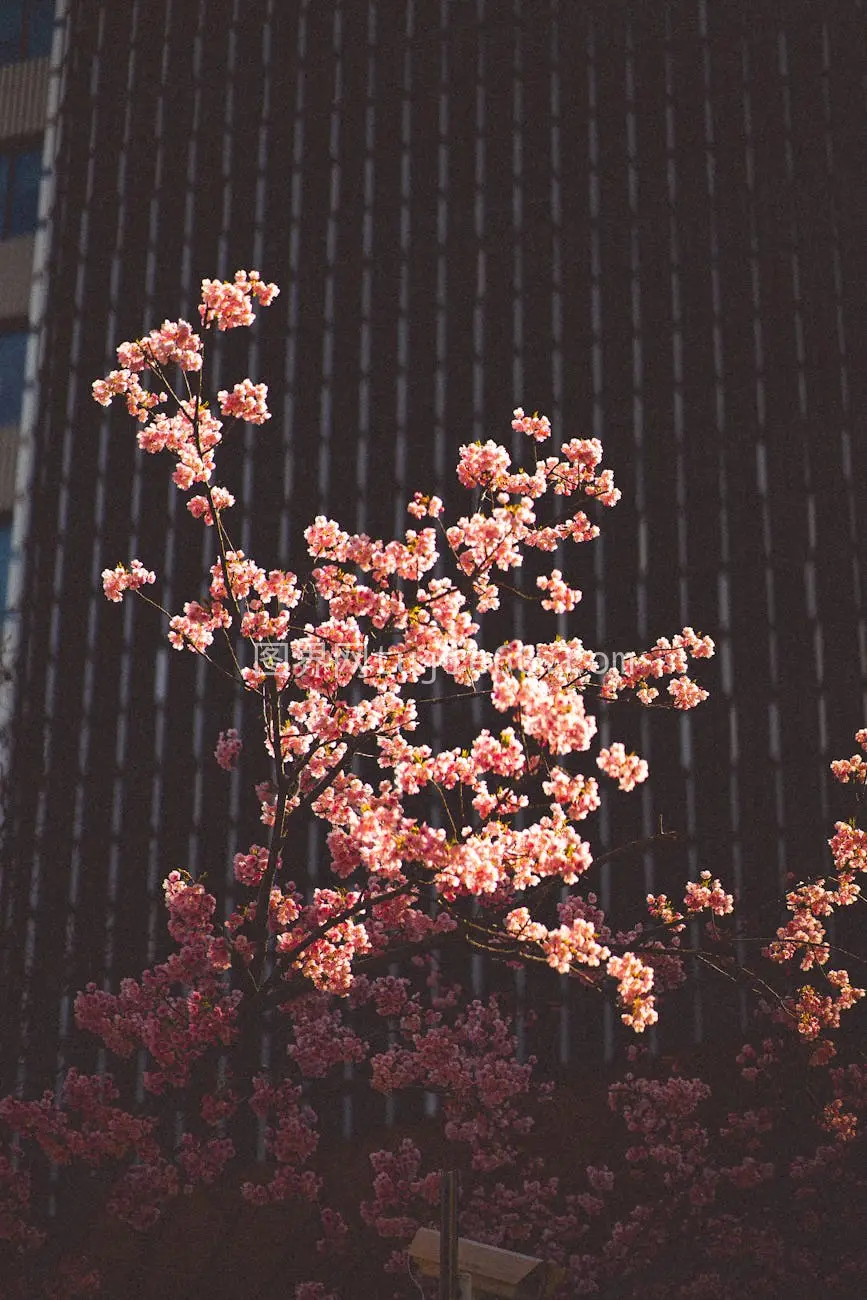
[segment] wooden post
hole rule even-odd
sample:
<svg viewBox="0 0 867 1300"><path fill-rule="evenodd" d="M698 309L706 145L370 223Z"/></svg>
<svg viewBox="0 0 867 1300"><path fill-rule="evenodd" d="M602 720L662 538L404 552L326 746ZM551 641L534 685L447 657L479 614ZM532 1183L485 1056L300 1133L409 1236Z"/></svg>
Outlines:
<svg viewBox="0 0 867 1300"><path fill-rule="evenodd" d="M458 1192L458 1174L456 1170L443 1171L441 1176L440 1263L439 1300L460 1300L460 1290L458 1264L458 1218L457 1214Z"/></svg>

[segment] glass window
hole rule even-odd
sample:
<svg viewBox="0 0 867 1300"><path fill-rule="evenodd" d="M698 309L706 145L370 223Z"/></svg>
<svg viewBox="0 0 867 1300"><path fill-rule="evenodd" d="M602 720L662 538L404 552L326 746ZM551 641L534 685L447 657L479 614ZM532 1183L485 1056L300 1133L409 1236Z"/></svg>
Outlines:
<svg viewBox="0 0 867 1300"><path fill-rule="evenodd" d="M55 0L29 0L26 7L25 57L30 59L46 57L50 54L55 14Z"/></svg>
<svg viewBox="0 0 867 1300"><path fill-rule="evenodd" d="M54 0L0 0L0 65L27 59L47 57L50 52L55 6Z"/></svg>
<svg viewBox="0 0 867 1300"><path fill-rule="evenodd" d="M36 229L37 222L39 187L42 169L41 156L41 149L29 151L19 154L13 159L7 209L8 221L7 233L11 236L27 233Z"/></svg>
<svg viewBox="0 0 867 1300"><path fill-rule="evenodd" d="M41 175L41 148L12 153L0 154L0 239L35 231L37 223L39 187Z"/></svg>
<svg viewBox="0 0 867 1300"><path fill-rule="evenodd" d="M5 64L19 60L22 56L23 32L24 0L5 0L0 5L0 63Z"/></svg>
<svg viewBox="0 0 867 1300"><path fill-rule="evenodd" d="M20 419L24 382L24 378L28 333L24 331L0 334L0 426L16 425Z"/></svg>

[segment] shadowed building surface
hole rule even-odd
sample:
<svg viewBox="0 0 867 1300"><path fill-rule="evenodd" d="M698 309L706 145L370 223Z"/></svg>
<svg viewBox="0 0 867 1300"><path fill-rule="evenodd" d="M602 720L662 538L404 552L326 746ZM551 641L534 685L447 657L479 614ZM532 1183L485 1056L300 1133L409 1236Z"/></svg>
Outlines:
<svg viewBox="0 0 867 1300"><path fill-rule="evenodd" d="M254 700L234 695L204 662L170 651L155 612L128 598L120 610L102 597L100 570L136 556L159 574L158 600L173 612L200 595L212 544L187 513L162 460L139 453L128 417L92 404L90 382L111 366L115 346L172 316L194 317L200 279L254 267L283 290L249 335L224 339L208 371L212 390L247 374L270 385L271 422L227 438L219 477L236 491L232 539L266 566L303 567L302 530L316 512L379 536L409 526L404 504L418 487L463 510L451 469L462 441L507 440L514 405L547 412L559 437L599 435L624 497L595 545L570 554L562 568L585 601L558 629L608 653L642 647L688 623L717 639L719 656L700 677L713 697L694 717L625 710L602 716L602 739L623 738L650 761L651 783L588 827L595 849L654 832L660 814L687 837L680 857L613 868L599 888L634 910L644 895L706 867L755 900L774 894L786 872L814 870L835 811L825 769L865 719L864 553L867 127L864 5L794 6L766 3L581 4L574 0L315 0L67 0L63 49L55 60L55 155L39 321L39 406L19 476L22 555L13 575L19 640L13 784L2 886L3 1087L42 1088L61 1063L92 1059L67 1045L73 992L91 980L111 986L155 959L165 942L160 880L185 865L222 895L231 890L231 860L259 831L250 783L265 776ZM584 1013L556 1008L546 1022L550 1056L567 1068L590 1034ZM240 773L230 781L210 757L218 730L234 724L251 736ZM315 878L324 866L318 839L296 843L295 879ZM537 624L526 614L514 633L533 640ZM700 1033L699 1003L684 1024Z"/></svg>

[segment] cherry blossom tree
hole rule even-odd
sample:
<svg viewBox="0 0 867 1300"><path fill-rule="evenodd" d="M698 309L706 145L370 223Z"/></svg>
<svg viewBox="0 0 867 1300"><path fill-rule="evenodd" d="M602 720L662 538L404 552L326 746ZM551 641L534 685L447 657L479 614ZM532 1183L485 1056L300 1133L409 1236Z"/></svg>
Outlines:
<svg viewBox="0 0 867 1300"><path fill-rule="evenodd" d="M642 917L607 917L587 879L600 860L578 828L599 809L605 779L627 792L648 778L647 763L617 741L593 752L598 727L587 701L691 710L708 695L689 675L691 662L712 656L713 642L688 626L598 675L598 654L576 638L483 647L482 620L514 594L513 572L534 555L540 618L574 612L582 594L544 557L596 538L600 526L568 500L605 510L620 498L598 440L574 438L543 455L554 434L546 417L514 410L512 431L526 435L530 467L518 468L494 441L461 446L456 476L472 503L449 524L442 499L417 492L406 507L416 526L390 542L350 533L321 515L305 531L310 572L261 567L233 544L225 521L236 499L212 478L227 421L267 424L267 385L244 379L209 403L202 389L203 334L250 325L278 288L240 270L233 282L203 281L199 331L176 320L118 348L119 367L92 386L98 403L125 400L142 451L174 456L173 480L215 542L206 591L172 615L147 594L158 578L139 558L102 573L106 598L119 603L129 592L162 611L173 648L205 657L257 700L272 775L254 791L263 833L233 860L237 902L223 915L216 895L183 870L168 871L163 886L173 949L167 959L111 992L89 984L75 999L76 1024L121 1060L144 1060L142 1105L121 1094L111 1076L69 1072L57 1094L0 1100L0 1238L13 1260L42 1245L43 1232L31 1211L31 1164L106 1170L108 1212L141 1231L151 1227L181 1193L233 1177L241 1158L245 1122L264 1125L269 1162L265 1176L242 1180L241 1195L254 1205L294 1199L320 1208L319 1279L296 1278L298 1300L346 1294L353 1225L326 1197L317 1167L317 1087L350 1064L382 1096L436 1094L443 1135L464 1175L462 1233L542 1255L552 1266L550 1294L723 1296L733 1275L776 1296L813 1266L811 1239L833 1220L835 1239L846 1240L855 1212L836 1189L851 1189L867 1073L857 1054L835 1066L841 1018L863 995L844 968L829 965L834 947L827 917L858 902L867 842L855 823L839 823L831 842L835 876L797 884L785 900L791 918L762 943L766 973L742 959L744 933L733 928L734 897L708 871L684 883L680 900L648 895ZM642 1036L694 957L757 990L768 1028L733 1061L729 1111L716 1113L711 1086L636 1045L627 1073L611 1085L612 1146L598 1161L553 1177L533 1144L534 1124L553 1092L518 1053L508 1006L470 997L448 978L449 952L483 951L491 960L570 977L591 996L611 998L628 1030ZM406 1269L405 1246L418 1224L435 1223L440 1170L410 1137L372 1156L372 1184L359 1218L384 1241L391 1271ZM433 672L458 706L472 699L488 710L489 724L461 746L442 747L428 724L423 682ZM291 830L305 816L322 824L325 848L315 889L288 878L284 857ZM89 1263L72 1261L46 1285L65 1295L94 1293L99 1280ZM265 1017L280 1025L282 1060L263 1069L257 1044ZM231 772L248 740L229 728L216 740L215 761ZM837 779L863 786L867 764L857 757L835 766ZM837 1251L840 1288L851 1283L863 1258ZM795 1132L786 1105L792 1086L803 1103ZM782 1187L798 1210L781 1218L774 1205ZM690 941L697 917L708 921L703 943ZM240 664L242 642L255 649L253 666ZM688 1249L701 1234L702 1262Z"/></svg>

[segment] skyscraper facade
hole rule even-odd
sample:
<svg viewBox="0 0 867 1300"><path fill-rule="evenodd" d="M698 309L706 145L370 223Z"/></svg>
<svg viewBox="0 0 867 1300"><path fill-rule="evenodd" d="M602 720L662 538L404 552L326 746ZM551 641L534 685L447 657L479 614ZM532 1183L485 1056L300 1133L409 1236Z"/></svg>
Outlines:
<svg viewBox="0 0 867 1300"><path fill-rule="evenodd" d="M629 740L650 763L651 783L601 817L592 832L600 848L668 826L685 834L673 878L707 867L758 903L817 862L835 807L824 771L865 719L866 653L864 588L867 240L867 26L861 0L823 6L669 0L633 5L556 0L66 0L55 55L56 116L46 200L35 419L20 465L11 595L18 643L13 773L0 908L7 1007L2 1061L24 1061L16 1079L30 1089L52 1074L70 1024L70 991L140 970L162 943L161 878L183 865L223 887L234 853L255 838L254 756L231 783L210 757L218 730L256 725L255 711L191 656L170 650L152 609L104 602L100 571L135 556L159 573L158 599L172 612L199 595L211 552L159 459L141 455L124 414L94 407L89 385L111 366L115 346L171 316L194 317L200 279L254 267L283 291L253 329L223 340L208 368L213 389L246 375L269 384L273 420L223 448L221 477L236 493L232 538L262 563L291 567L303 557L302 530L316 512L380 536L408 526L404 505L418 487L457 503L452 468L461 442L509 438L512 407L547 412L558 435L601 437L624 501L604 518L603 539L568 560L567 575L586 595L560 629L607 653L641 648L687 624L715 638L719 652L703 678L713 698L694 715L626 710L602 717L602 734ZM605 899L666 886L668 866L649 856L601 881ZM561 1017L557 1053L567 1063L582 1029L578 1015ZM321 869L314 841L295 845L296 877Z"/></svg>
<svg viewBox="0 0 867 1300"><path fill-rule="evenodd" d="M0 16L0 619L5 613L15 485L16 456L24 396L25 361L29 337L30 298L33 272L47 95L50 49L54 15L54 0L19 0L4 7Z"/></svg>

